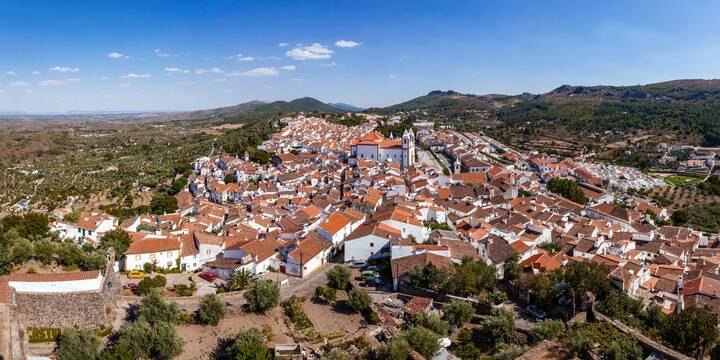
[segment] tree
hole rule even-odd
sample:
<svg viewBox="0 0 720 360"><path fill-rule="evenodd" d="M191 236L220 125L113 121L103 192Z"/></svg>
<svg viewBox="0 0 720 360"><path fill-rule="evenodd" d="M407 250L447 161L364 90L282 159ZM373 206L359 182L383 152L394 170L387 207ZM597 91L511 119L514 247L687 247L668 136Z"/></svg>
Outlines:
<svg viewBox="0 0 720 360"><path fill-rule="evenodd" d="M264 313L269 309L276 307L279 302L279 287L270 280L263 280L255 283L244 295L248 303L249 308L254 312L259 313Z"/></svg>
<svg viewBox="0 0 720 360"><path fill-rule="evenodd" d="M401 360L406 360L411 352L410 346L406 340L401 336L397 336L382 343L376 351L376 359Z"/></svg>
<svg viewBox="0 0 720 360"><path fill-rule="evenodd" d="M173 213L177 211L178 207L178 203L177 199L173 196L166 194L159 194L153 198L150 204L150 211L155 214L160 214Z"/></svg>
<svg viewBox="0 0 720 360"><path fill-rule="evenodd" d="M99 337L89 330L79 330L70 329L63 331L58 340L57 356L59 360L76 360L80 359L91 360L95 359L99 356L101 343Z"/></svg>
<svg viewBox="0 0 720 360"><path fill-rule="evenodd" d="M244 290L249 285L252 280L252 275L248 271L243 268L233 271L229 277L227 284L230 290L235 291L240 290Z"/></svg>
<svg viewBox="0 0 720 360"><path fill-rule="evenodd" d="M230 358L236 360L271 360L273 356L265 344L264 336L260 330L253 328L242 332L237 337L233 345L229 349Z"/></svg>
<svg viewBox="0 0 720 360"><path fill-rule="evenodd" d="M362 313L368 310L372 301L366 289L354 288L348 294L348 304L355 312Z"/></svg>
<svg viewBox="0 0 720 360"><path fill-rule="evenodd" d="M351 270L345 266L341 265L336 265L326 273L328 282L328 286L340 290L345 290L349 287L351 275Z"/></svg>
<svg viewBox="0 0 720 360"><path fill-rule="evenodd" d="M46 265L52 263L57 248L55 243L49 241L49 240L44 239L39 241L35 243L35 258L43 264Z"/></svg>
<svg viewBox="0 0 720 360"><path fill-rule="evenodd" d="M491 314L483 323L483 329L491 336L495 339L499 339L505 342L507 342L515 331L515 314L512 312L503 308L494 308Z"/></svg>
<svg viewBox="0 0 720 360"><path fill-rule="evenodd" d="M446 321L450 324L459 327L465 323L470 321L475 313L475 309L470 303L463 301L458 300L454 300L443 308L443 316Z"/></svg>
<svg viewBox="0 0 720 360"><path fill-rule="evenodd" d="M424 267L414 266L409 273L410 284L415 287L431 289L436 291L444 286L448 280L448 274L444 271L439 270L434 264L430 263Z"/></svg>
<svg viewBox="0 0 720 360"><path fill-rule="evenodd" d="M159 291L155 289L151 289L143 299L139 308L139 318L153 325L160 322L164 322L172 324L176 324L180 322L180 311L176 303L166 301Z"/></svg>
<svg viewBox="0 0 720 360"><path fill-rule="evenodd" d="M693 356L698 359L705 357L708 353L718 342L720 335L720 331L717 326L719 317L705 308L690 307L679 313L669 316L663 332L663 339L672 345L676 349L680 351Z"/></svg>
<svg viewBox="0 0 720 360"><path fill-rule="evenodd" d="M464 258L461 264L455 266L454 272L445 287L448 292L462 296L467 296L476 294L482 290L488 290L493 289L496 282L495 269L480 261L476 261L470 258Z"/></svg>
<svg viewBox="0 0 720 360"><path fill-rule="evenodd" d="M428 359L430 359L440 348L439 340L441 336L430 330L422 327L412 326L407 330L405 331L404 336L411 347L419 353Z"/></svg>
<svg viewBox="0 0 720 360"><path fill-rule="evenodd" d="M608 269L604 265L591 262L575 262L568 265L565 270L564 277L568 289L575 294L576 299L580 299L587 292L592 292L598 299L602 299L607 295L611 288L610 282L608 278Z"/></svg>
<svg viewBox="0 0 720 360"><path fill-rule="evenodd" d="M99 247L103 249L113 248L115 252L115 261L120 260L124 254L131 244L132 240L128 233L123 230L118 228L107 232L101 238Z"/></svg>
<svg viewBox="0 0 720 360"><path fill-rule="evenodd" d="M202 297L197 313L197 317L202 324L217 326L220 320L225 317L227 311L225 303L215 294L208 294Z"/></svg>
<svg viewBox="0 0 720 360"><path fill-rule="evenodd" d="M439 316L431 314L420 313L412 318L412 324L416 326L420 326L428 329L434 332L439 335L443 336L447 336L449 329L450 325L446 321L442 320Z"/></svg>
<svg viewBox="0 0 720 360"><path fill-rule="evenodd" d="M107 263L106 255L96 251L90 251L82 254L84 255L80 258L80 264L79 264L82 269L86 271L103 269Z"/></svg>
<svg viewBox="0 0 720 360"><path fill-rule="evenodd" d="M148 358L162 360L171 359L182 353L183 345L183 341L177 334L174 324L162 321L152 324L142 318L138 320L127 324L120 330L118 345L124 354L131 355L133 359Z"/></svg>
<svg viewBox="0 0 720 360"><path fill-rule="evenodd" d="M547 187L551 192L558 194L570 200L580 204L584 204L588 202L588 199L583 192L578 184L574 181L569 179L553 178L548 182Z"/></svg>
<svg viewBox="0 0 720 360"><path fill-rule="evenodd" d="M520 265L520 259L518 254L511 254L509 258L505 261L504 268L504 275L506 279L511 281L517 279L522 272L522 268Z"/></svg>
<svg viewBox="0 0 720 360"><path fill-rule="evenodd" d="M61 245L58 251L58 259L60 263L64 266L75 266L79 265L82 260L83 255L82 251L79 246L71 241L64 241Z"/></svg>
<svg viewBox="0 0 720 360"><path fill-rule="evenodd" d="M33 256L33 245L28 239L20 238L13 241L11 257L12 257L12 262L16 265L20 265L24 263L28 260Z"/></svg>
<svg viewBox="0 0 720 360"><path fill-rule="evenodd" d="M238 182L237 181L235 174L231 173L227 173L224 177L224 182L227 184L234 183Z"/></svg>

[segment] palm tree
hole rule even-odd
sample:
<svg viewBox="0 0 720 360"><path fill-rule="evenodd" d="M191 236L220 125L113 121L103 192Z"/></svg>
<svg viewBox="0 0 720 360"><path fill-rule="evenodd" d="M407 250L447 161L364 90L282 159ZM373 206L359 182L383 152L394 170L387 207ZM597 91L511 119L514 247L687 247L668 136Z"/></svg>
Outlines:
<svg viewBox="0 0 720 360"><path fill-rule="evenodd" d="M243 290L248 287L252 279L251 274L243 268L233 271L228 280L227 284L230 290L236 291L237 290Z"/></svg>

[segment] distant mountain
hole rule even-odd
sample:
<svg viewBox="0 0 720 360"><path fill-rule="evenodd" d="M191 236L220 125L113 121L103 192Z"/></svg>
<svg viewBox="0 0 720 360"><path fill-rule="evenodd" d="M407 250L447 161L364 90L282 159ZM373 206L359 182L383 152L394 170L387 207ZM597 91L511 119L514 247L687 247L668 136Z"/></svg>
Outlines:
<svg viewBox="0 0 720 360"><path fill-rule="evenodd" d="M361 108L356 106L344 103L328 103L328 105L332 106L338 109L351 112L357 112L362 111L366 108Z"/></svg>
<svg viewBox="0 0 720 360"><path fill-rule="evenodd" d="M720 80L685 79L633 86L579 86L563 85L551 91L541 94L500 95L494 94L482 95L464 94L454 91L432 91L426 95L401 103L383 108L367 110L385 114L399 112L420 111L466 125L474 125L478 128L489 125L507 130L508 137L518 139L516 129L523 129L524 134L536 137L546 134L560 138L566 135L569 140L587 139L594 133L613 131L627 134L639 131L645 131L651 134L665 136L667 141L677 138L687 143L714 146L720 145ZM484 116L473 116L474 111L483 111Z"/></svg>
<svg viewBox="0 0 720 360"><path fill-rule="evenodd" d="M341 112L341 110L332 106L310 97L304 97L289 101L276 101L260 105L248 110L234 115L226 116L227 119L244 121L268 119L276 115L280 115L299 112L313 112L334 113Z"/></svg>
<svg viewBox="0 0 720 360"><path fill-rule="evenodd" d="M512 98L504 95L481 95L465 94L450 90L446 91L436 90L430 92L426 95L418 97L402 103L379 109L370 109L385 113L391 112L421 110L434 113L449 113L470 110L490 110L502 106L502 102Z"/></svg>

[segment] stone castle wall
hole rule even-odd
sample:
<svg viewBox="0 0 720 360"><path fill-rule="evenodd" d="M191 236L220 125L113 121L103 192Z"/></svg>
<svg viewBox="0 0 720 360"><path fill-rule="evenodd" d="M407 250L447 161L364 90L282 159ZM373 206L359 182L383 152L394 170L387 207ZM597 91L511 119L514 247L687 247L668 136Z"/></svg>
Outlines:
<svg viewBox="0 0 720 360"><path fill-rule="evenodd" d="M108 254L110 258L104 272L104 281L100 291L57 294L42 294L16 293L15 301L16 309L26 326L60 328L100 328L113 325L117 307L117 301L120 295L122 286L113 268L114 259Z"/></svg>

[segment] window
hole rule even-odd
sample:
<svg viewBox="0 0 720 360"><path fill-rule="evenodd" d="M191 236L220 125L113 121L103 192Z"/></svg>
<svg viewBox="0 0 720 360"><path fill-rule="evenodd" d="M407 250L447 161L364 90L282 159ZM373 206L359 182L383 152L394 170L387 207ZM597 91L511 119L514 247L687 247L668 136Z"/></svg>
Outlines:
<svg viewBox="0 0 720 360"><path fill-rule="evenodd" d="M136 255L135 258L135 260L141 260L141 255Z"/></svg>
<svg viewBox="0 0 720 360"><path fill-rule="evenodd" d="M172 252L167 252L167 255L165 256L170 257L172 256Z"/></svg>
<svg viewBox="0 0 720 360"><path fill-rule="evenodd" d="M370 247L374 247L374 243L372 241L369 245Z"/></svg>
<svg viewBox="0 0 720 360"><path fill-rule="evenodd" d="M208 250L206 250L206 254L209 255L211 254L211 252L208 248Z"/></svg>
<svg viewBox="0 0 720 360"><path fill-rule="evenodd" d="M153 260L151 259L155 259L155 254L153 253L150 254L150 259Z"/></svg>

